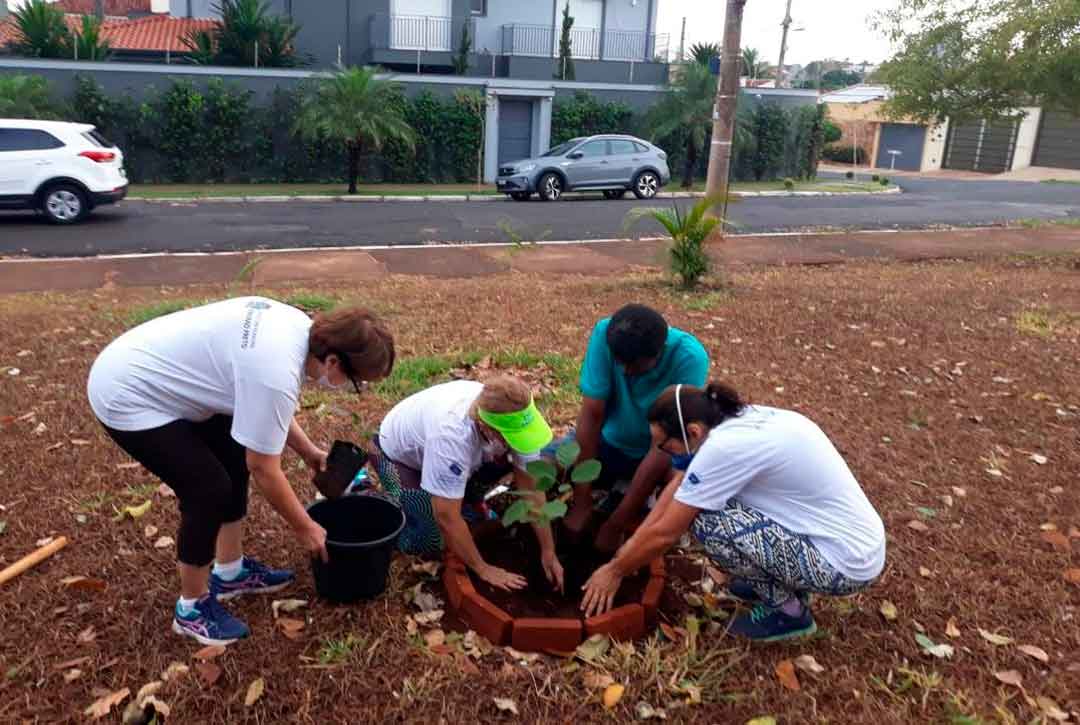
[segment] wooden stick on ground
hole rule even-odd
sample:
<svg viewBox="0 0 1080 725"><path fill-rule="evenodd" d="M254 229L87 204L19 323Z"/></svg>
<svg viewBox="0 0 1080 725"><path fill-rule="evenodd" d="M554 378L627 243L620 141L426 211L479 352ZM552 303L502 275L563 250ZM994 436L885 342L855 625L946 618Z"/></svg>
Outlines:
<svg viewBox="0 0 1080 725"><path fill-rule="evenodd" d="M45 560L66 546L68 542L67 537L61 536L48 544L41 547L0 571L0 585L2 585Z"/></svg>

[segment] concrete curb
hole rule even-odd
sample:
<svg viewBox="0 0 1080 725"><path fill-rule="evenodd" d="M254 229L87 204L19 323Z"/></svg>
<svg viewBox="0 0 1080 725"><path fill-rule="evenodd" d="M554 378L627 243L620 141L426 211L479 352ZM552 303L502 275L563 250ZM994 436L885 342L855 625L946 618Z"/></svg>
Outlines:
<svg viewBox="0 0 1080 725"><path fill-rule="evenodd" d="M480 195L471 194L457 195L365 195L287 195L200 197L165 197L145 198L133 196L127 200L154 203L188 204L201 203L274 203L297 202L400 202L405 203L428 202L507 202L512 200L508 197L496 194ZM842 192L820 191L738 191L731 194L732 198L833 197L838 196L851 197L902 194L900 186L891 186L880 190ZM656 199L701 199L706 195L702 192L662 192L657 194Z"/></svg>

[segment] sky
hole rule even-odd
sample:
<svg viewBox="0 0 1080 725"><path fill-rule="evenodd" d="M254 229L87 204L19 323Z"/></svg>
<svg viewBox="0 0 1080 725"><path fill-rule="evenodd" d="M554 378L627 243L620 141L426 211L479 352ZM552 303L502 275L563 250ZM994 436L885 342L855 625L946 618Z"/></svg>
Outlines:
<svg viewBox="0 0 1080 725"><path fill-rule="evenodd" d="M786 63L806 64L812 61L828 58L842 60L880 62L890 55L888 41L869 27L868 21L874 13L894 6L894 0L792 0L792 30L802 27L806 30L790 33ZM657 34L670 34L670 42L673 53L678 49L682 18L687 17L687 49L694 42L722 42L726 2L722 0L658 0ZM748 0L744 14L741 46L757 48L765 61L776 64L778 60L786 0Z"/></svg>

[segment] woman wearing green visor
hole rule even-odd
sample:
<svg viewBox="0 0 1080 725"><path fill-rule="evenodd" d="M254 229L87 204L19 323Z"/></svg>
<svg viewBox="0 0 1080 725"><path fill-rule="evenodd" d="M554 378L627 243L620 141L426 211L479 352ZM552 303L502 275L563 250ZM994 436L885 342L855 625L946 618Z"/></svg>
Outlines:
<svg viewBox="0 0 1080 725"><path fill-rule="evenodd" d="M483 383L461 380L434 386L402 401L388 413L371 445L372 460L383 488L399 500L408 519L398 544L405 553L423 554L448 548L481 578L501 589L521 589L527 584L523 576L486 564L476 546L466 519L474 523L485 519L484 494L512 470L516 489L532 489L535 484L525 471L526 463L540 458L540 453L552 440L551 430L535 406L528 385L510 376L500 376ZM534 525L540 546L543 568L551 584L562 590L564 572L556 557L553 537L548 524Z"/></svg>

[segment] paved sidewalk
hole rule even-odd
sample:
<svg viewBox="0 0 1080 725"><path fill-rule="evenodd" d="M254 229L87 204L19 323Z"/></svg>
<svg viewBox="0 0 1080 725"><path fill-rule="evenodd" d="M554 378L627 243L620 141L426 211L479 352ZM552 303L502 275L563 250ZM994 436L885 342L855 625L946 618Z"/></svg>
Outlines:
<svg viewBox="0 0 1080 725"><path fill-rule="evenodd" d="M193 254L181 254L55 259L0 258L0 293L146 286L227 283L236 279L249 263L259 260L252 270L253 283L373 281L390 274L422 275L438 277L472 277L509 272L600 275L658 266L664 244L662 240L556 243L516 247L509 245L455 245ZM712 256L723 265L833 264L859 260L922 260L948 258L972 259L1013 254L1080 254L1080 228L1050 226L1034 229L973 229L927 232L761 235L734 236L712 247Z"/></svg>

